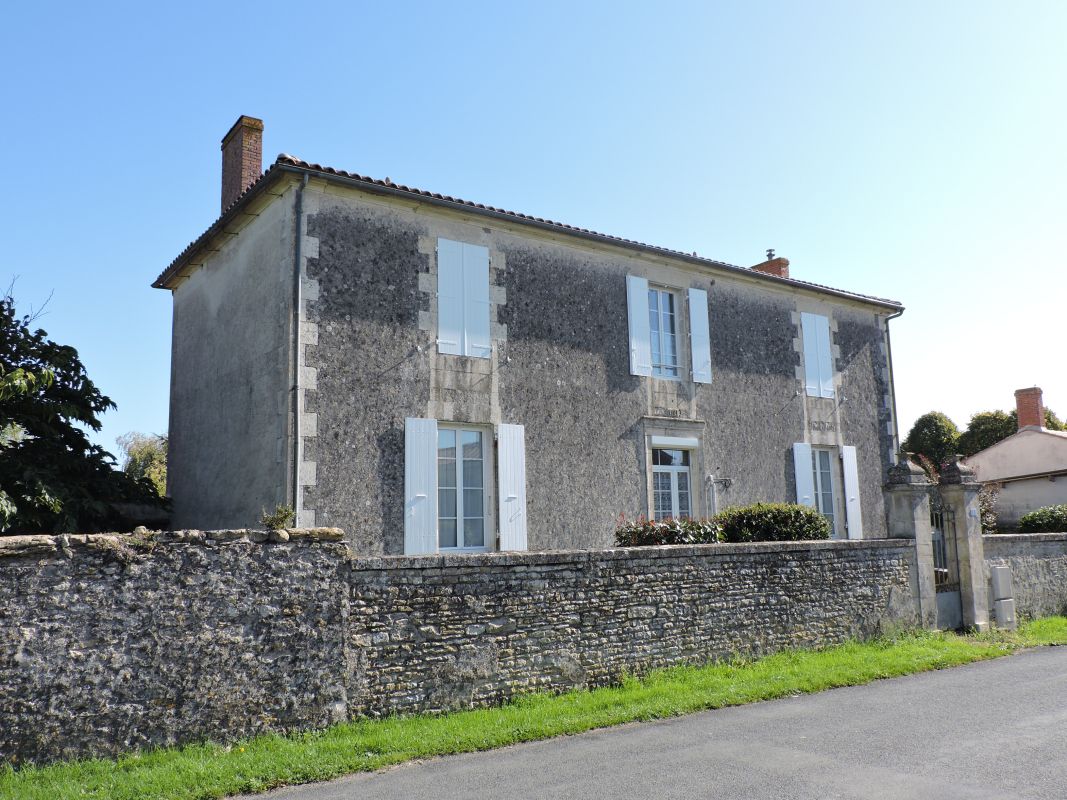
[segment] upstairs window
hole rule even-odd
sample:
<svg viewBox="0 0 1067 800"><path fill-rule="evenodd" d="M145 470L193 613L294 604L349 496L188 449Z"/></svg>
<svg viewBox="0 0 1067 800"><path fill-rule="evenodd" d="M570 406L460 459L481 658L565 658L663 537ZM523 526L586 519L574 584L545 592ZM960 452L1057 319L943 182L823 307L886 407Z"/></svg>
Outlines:
<svg viewBox="0 0 1067 800"><path fill-rule="evenodd" d="M632 375L680 380L690 377L694 383L711 384L712 376L708 294L705 289L689 288L686 292L650 287L648 279L635 275L626 275L626 282L630 371ZM688 332L691 373L684 375L678 340L687 333L678 318L685 313L683 298L688 298Z"/></svg>
<svg viewBox="0 0 1067 800"><path fill-rule="evenodd" d="M808 396L814 397L831 398L835 396L832 352L829 320L826 316L804 312L801 316L801 329L805 374L805 391Z"/></svg>
<svg viewBox="0 0 1067 800"><path fill-rule="evenodd" d="M677 378L679 374L675 304L675 297L673 293L664 289L649 288L648 293L652 369L654 377Z"/></svg>
<svg viewBox="0 0 1067 800"><path fill-rule="evenodd" d="M489 252L487 247L439 238L437 246L438 294L438 353L483 358L491 357L489 277Z"/></svg>

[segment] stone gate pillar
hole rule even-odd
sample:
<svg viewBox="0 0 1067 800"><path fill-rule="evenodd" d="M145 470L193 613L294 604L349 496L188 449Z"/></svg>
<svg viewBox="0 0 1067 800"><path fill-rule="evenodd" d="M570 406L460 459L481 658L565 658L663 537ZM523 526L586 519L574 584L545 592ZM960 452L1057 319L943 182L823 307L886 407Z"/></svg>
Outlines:
<svg viewBox="0 0 1067 800"><path fill-rule="evenodd" d="M955 520L954 531L959 570L963 625L980 631L989 630L988 588L986 584L981 519L978 496L981 485L976 479L973 470L960 462L958 455L943 468L941 476L941 495L945 507L953 512Z"/></svg>
<svg viewBox="0 0 1067 800"><path fill-rule="evenodd" d="M922 469L910 460L909 454L902 452L896 465L889 469L885 493L887 513L888 537L915 540L916 556L916 571L913 577L913 587L917 595L920 624L924 628L935 629L937 625L937 609L930 504L930 489L932 484Z"/></svg>

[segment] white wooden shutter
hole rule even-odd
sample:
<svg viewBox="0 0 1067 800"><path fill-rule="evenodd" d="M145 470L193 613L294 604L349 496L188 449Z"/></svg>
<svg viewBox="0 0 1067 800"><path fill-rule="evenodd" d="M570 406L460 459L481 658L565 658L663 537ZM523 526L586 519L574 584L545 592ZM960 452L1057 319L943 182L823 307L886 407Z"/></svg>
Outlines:
<svg viewBox="0 0 1067 800"><path fill-rule="evenodd" d="M438 329L437 336L438 352L443 354L462 355L464 336L464 314L463 243L438 238L437 251L437 267L438 271L437 292Z"/></svg>
<svg viewBox="0 0 1067 800"><path fill-rule="evenodd" d="M708 301L707 292L701 289L690 288L688 291L692 368L694 382L710 384L712 379Z"/></svg>
<svg viewBox="0 0 1067 800"><path fill-rule="evenodd" d="M814 485L814 477L811 446L806 443L794 443L793 448L794 466L797 502L799 504L816 508Z"/></svg>
<svg viewBox="0 0 1067 800"><path fill-rule="evenodd" d="M406 418L405 426L405 554L432 553L437 551L437 451L438 429L436 419Z"/></svg>
<svg viewBox="0 0 1067 800"><path fill-rule="evenodd" d="M819 362L816 315L805 312L801 313L801 333L805 370L805 393L809 396L820 397Z"/></svg>
<svg viewBox="0 0 1067 800"><path fill-rule="evenodd" d="M500 551L525 551L527 547L527 537L524 426L515 424L500 424L498 431L499 513Z"/></svg>
<svg viewBox="0 0 1067 800"><path fill-rule="evenodd" d="M465 340L464 355L488 359L491 355L489 251L487 247L463 243L462 247L463 257L463 299Z"/></svg>
<svg viewBox="0 0 1067 800"><path fill-rule="evenodd" d="M844 479L845 505L848 539L858 539L863 538L863 531L856 449L854 446L841 446L841 456Z"/></svg>
<svg viewBox="0 0 1067 800"><path fill-rule="evenodd" d="M648 283L647 279L632 275L627 275L627 300L631 375L652 376Z"/></svg>
<svg viewBox="0 0 1067 800"><path fill-rule="evenodd" d="M818 333L817 337L818 347L818 358L820 389L820 396L824 398L834 398L832 355L829 319L821 315L815 315Z"/></svg>

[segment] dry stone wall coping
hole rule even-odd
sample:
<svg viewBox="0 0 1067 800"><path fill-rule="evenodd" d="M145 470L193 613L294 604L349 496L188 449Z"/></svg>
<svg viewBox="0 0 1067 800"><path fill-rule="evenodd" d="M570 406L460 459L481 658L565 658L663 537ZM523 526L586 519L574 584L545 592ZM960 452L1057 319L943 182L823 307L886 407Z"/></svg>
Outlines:
<svg viewBox="0 0 1067 800"><path fill-rule="evenodd" d="M0 537L0 558L11 558L43 556L60 552L69 556L80 550L88 551L109 549L148 550L156 544L186 543L191 544L218 544L242 542L257 543L283 543L344 542L344 531L336 528L287 529L275 531L242 529L202 531L198 530L152 531L140 528L131 533L64 534L49 535L41 534L8 536Z"/></svg>
<svg viewBox="0 0 1067 800"><path fill-rule="evenodd" d="M906 550L913 547L913 541L901 539L877 539L873 540L838 540L711 544L703 545L667 545L644 547L574 550L554 550L519 552L493 552L470 554L433 554L410 556L353 557L351 567L353 571L376 570L403 570L454 567L488 567L535 566L595 561L599 562L619 560L697 558L753 554L824 551L846 551L870 549L895 549Z"/></svg>
<svg viewBox="0 0 1067 800"><path fill-rule="evenodd" d="M983 535L983 543L988 546L990 543L1019 544L1024 544L1044 542L1067 541L1067 532L1052 532L1050 533L1026 533L1004 534L987 534Z"/></svg>

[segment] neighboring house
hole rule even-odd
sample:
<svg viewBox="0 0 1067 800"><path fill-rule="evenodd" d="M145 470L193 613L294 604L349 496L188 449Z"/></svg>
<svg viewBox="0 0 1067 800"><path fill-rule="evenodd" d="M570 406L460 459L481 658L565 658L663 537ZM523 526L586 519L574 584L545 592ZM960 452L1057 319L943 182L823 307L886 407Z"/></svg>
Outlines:
<svg viewBox="0 0 1067 800"><path fill-rule="evenodd" d="M1045 506L1067 503L1067 432L1053 431L1046 428L1041 388L1033 387L1015 391L1019 430L1010 436L967 458L966 463L973 468L979 481L999 490L996 508L999 526L1009 528L1016 527L1024 514Z"/></svg>
<svg viewBox="0 0 1067 800"><path fill-rule="evenodd" d="M299 524L344 527L358 553L609 547L618 515L700 516L727 505L798 500L826 513L837 537L885 536L882 476L896 450L887 320L903 311L898 303L789 278L788 261L775 257L748 269L279 156L261 177L261 121L242 116L223 140L223 215L161 274L153 286L172 290L174 302L169 481L174 524L180 527L246 526L278 502L295 506Z"/></svg>

